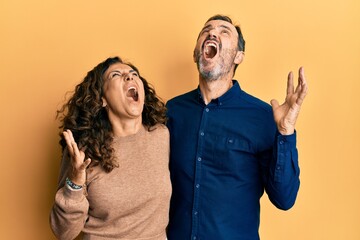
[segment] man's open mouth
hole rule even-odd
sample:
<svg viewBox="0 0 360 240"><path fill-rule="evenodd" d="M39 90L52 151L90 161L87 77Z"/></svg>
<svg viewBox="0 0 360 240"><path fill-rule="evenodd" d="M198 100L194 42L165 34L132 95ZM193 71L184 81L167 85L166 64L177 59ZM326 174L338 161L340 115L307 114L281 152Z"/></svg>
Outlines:
<svg viewBox="0 0 360 240"><path fill-rule="evenodd" d="M204 44L204 55L206 59L211 59L215 57L218 51L218 48L216 43L212 41L206 41Z"/></svg>
<svg viewBox="0 0 360 240"><path fill-rule="evenodd" d="M139 96L138 93L137 89L136 88L132 86L133 87L129 87L126 94L127 97L131 97L134 101L138 101Z"/></svg>

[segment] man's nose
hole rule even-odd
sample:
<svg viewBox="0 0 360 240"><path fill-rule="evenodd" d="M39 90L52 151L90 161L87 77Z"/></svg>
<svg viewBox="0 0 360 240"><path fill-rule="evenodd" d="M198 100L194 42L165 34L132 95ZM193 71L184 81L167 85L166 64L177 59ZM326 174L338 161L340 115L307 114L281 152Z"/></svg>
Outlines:
<svg viewBox="0 0 360 240"><path fill-rule="evenodd" d="M210 38L215 38L216 40L217 36L217 33L215 29L213 29L209 31L209 34Z"/></svg>

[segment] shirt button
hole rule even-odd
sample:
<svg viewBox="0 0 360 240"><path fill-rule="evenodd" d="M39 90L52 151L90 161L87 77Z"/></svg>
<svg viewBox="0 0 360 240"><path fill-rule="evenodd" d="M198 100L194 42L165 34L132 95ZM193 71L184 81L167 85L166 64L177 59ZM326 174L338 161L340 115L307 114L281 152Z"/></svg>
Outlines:
<svg viewBox="0 0 360 240"><path fill-rule="evenodd" d="M200 162L202 160L201 157L198 157L198 161Z"/></svg>
<svg viewBox="0 0 360 240"><path fill-rule="evenodd" d="M201 132L200 135L203 136L204 136L204 132Z"/></svg>
<svg viewBox="0 0 360 240"><path fill-rule="evenodd" d="M195 240L197 239L195 235L193 238Z"/></svg>
<svg viewBox="0 0 360 240"><path fill-rule="evenodd" d="M282 168L279 166L277 166L277 170L280 170Z"/></svg>
<svg viewBox="0 0 360 240"><path fill-rule="evenodd" d="M197 215L199 213L196 211L195 210L194 215Z"/></svg>
<svg viewBox="0 0 360 240"><path fill-rule="evenodd" d="M282 140L280 140L279 144L280 142L280 145L284 144L284 141Z"/></svg>
<svg viewBox="0 0 360 240"><path fill-rule="evenodd" d="M209 112L209 108L206 108L205 111L208 112Z"/></svg>
<svg viewBox="0 0 360 240"><path fill-rule="evenodd" d="M201 186L198 184L196 184L196 188L199 188Z"/></svg>

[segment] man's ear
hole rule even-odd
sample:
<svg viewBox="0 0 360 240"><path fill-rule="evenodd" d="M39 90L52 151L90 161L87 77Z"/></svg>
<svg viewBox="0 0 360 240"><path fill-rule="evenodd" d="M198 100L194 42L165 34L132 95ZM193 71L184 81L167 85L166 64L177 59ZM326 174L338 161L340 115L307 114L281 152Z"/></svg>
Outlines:
<svg viewBox="0 0 360 240"><path fill-rule="evenodd" d="M193 52L193 60L196 64L196 62L195 49Z"/></svg>
<svg viewBox="0 0 360 240"><path fill-rule="evenodd" d="M243 61L244 57L244 52L242 51L237 51L236 58L235 56L234 62L235 64L239 64Z"/></svg>

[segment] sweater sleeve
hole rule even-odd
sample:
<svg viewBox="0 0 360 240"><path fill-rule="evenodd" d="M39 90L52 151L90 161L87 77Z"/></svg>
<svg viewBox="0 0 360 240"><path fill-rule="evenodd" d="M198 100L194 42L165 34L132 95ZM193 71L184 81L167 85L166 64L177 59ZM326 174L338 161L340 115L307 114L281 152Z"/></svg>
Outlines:
<svg viewBox="0 0 360 240"><path fill-rule="evenodd" d="M71 190L65 185L65 181L70 165L70 160L68 157L67 151L65 149L61 163L61 168L60 172L59 179L58 189L55 196L55 201L52 208L50 215L50 225L53 232L58 239L71 240L77 237L82 230L87 219L88 215L89 203L84 193L85 193L86 189L79 191L75 191Z"/></svg>

